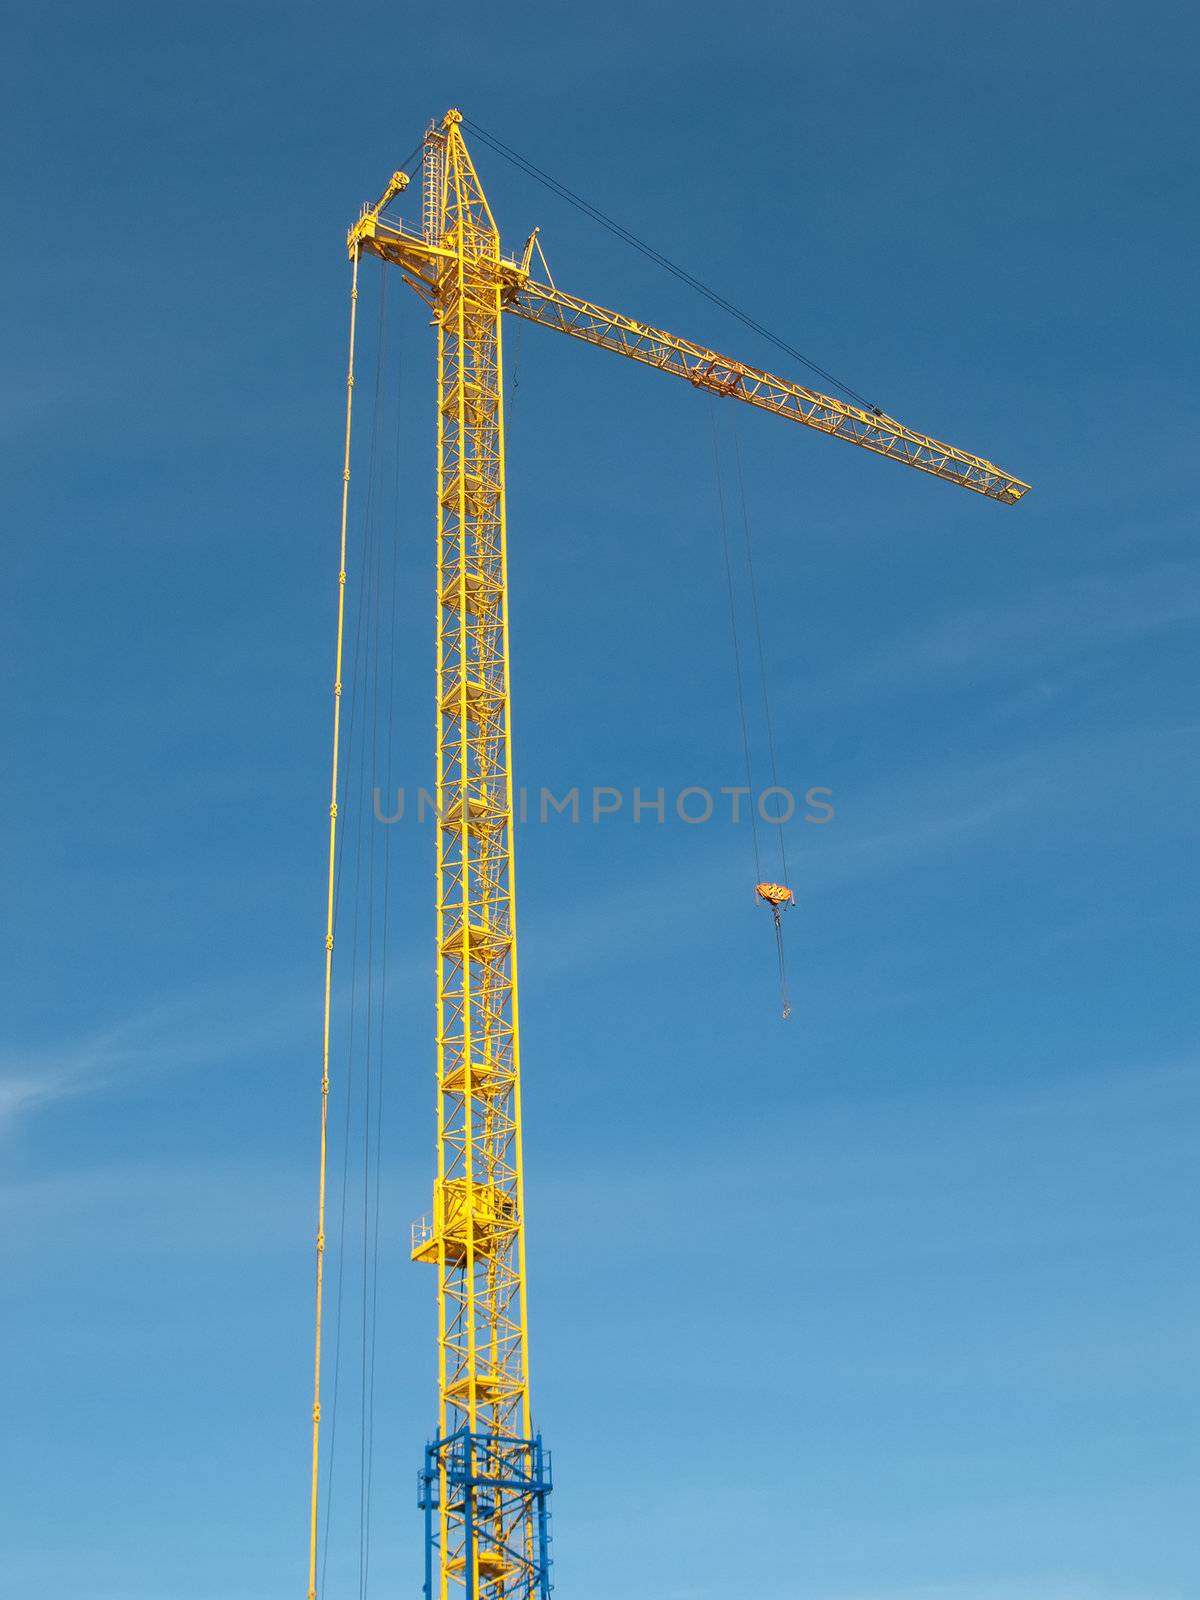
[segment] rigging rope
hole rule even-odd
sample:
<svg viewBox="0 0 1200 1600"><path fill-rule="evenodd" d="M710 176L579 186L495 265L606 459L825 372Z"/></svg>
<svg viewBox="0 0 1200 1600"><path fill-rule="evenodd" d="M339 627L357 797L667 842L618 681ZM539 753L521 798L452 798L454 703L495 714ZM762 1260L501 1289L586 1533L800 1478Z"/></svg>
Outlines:
<svg viewBox="0 0 1200 1600"><path fill-rule="evenodd" d="M401 162L396 170L404 173L412 182L423 172L426 143L424 136L421 141L407 157ZM386 206L380 213L381 220L388 221Z"/></svg>
<svg viewBox="0 0 1200 1600"><path fill-rule="evenodd" d="M793 345L678 264L653 247L469 118L464 118L464 125L494 151L627 244L652 261L837 389L863 409L879 417L885 414L859 392L805 355Z"/></svg>

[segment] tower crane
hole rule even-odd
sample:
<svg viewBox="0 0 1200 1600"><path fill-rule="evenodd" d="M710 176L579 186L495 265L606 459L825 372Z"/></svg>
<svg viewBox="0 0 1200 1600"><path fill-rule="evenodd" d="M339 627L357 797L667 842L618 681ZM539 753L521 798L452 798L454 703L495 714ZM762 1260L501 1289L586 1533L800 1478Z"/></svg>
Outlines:
<svg viewBox="0 0 1200 1600"><path fill-rule="evenodd" d="M502 254L499 231L463 135L463 116L453 109L424 138L421 229L382 215L410 180L397 171L377 204L365 208L347 236L353 275L341 524L321 1107L309 1600L316 1600L322 1311L340 711L358 269L364 254L392 263L431 310L437 339L436 592L436 943L437 1161L430 1216L413 1227L412 1258L436 1271L438 1416L418 1477L425 1527L425 1600L548 1600L550 1458L532 1424L528 1363L515 896L501 324L506 313L545 326L868 450L1008 505L1029 487L983 458L919 433L883 413L841 401L565 292L532 276L536 229L519 258ZM787 886L764 885L777 916Z"/></svg>

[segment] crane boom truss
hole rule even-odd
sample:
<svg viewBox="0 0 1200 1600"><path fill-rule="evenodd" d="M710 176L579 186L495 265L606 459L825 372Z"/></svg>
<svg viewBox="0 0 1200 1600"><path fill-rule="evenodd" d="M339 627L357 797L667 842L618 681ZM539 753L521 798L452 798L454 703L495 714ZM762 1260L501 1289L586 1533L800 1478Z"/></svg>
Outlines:
<svg viewBox="0 0 1200 1600"><path fill-rule="evenodd" d="M560 331L688 380L697 387L738 399L1005 503L1015 503L1029 487L984 459L920 433L881 413L865 410L727 357L672 334L655 329L534 280L525 281L506 298L505 309L525 319Z"/></svg>

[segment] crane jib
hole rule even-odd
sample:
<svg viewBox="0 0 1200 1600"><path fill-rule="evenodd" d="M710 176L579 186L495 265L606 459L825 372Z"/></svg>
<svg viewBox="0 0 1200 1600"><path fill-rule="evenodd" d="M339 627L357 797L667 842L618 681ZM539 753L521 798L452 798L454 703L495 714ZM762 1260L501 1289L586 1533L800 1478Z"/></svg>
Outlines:
<svg viewBox="0 0 1200 1600"><path fill-rule="evenodd" d="M736 361L664 331L651 328L540 283L527 280L506 299L505 309L531 322L547 326L688 380L695 386L723 396L733 397L1007 504L1014 504L1030 487L987 460L906 427L890 417L858 408L770 373Z"/></svg>
<svg viewBox="0 0 1200 1600"><path fill-rule="evenodd" d="M719 353L532 279L524 265L496 254L476 266L494 279L504 311L687 380L693 386L744 402L1003 503L1016 504L1031 486L982 457L915 430L883 413L866 410ZM431 303L438 277L452 253L381 219L373 209L365 213L348 237L352 251L360 248L402 267L411 285Z"/></svg>

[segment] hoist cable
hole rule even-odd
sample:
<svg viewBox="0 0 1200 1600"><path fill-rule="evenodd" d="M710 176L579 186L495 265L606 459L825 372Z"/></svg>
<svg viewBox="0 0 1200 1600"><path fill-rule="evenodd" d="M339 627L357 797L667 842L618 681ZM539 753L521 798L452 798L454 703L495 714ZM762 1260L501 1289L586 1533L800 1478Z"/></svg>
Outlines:
<svg viewBox="0 0 1200 1600"><path fill-rule="evenodd" d="M400 164L396 170L404 173L412 182L423 169L426 141L423 137L421 141ZM386 206L380 214L382 220L387 220Z"/></svg>
<svg viewBox="0 0 1200 1600"><path fill-rule="evenodd" d="M316 1600L320 1457L321 1347L324 1271L326 1182L327 1178L330 1041L337 852L337 828L341 678L344 631L345 576L350 469L352 411L357 300L358 252L354 255L351 291L343 479L340 520L338 597L332 720L331 786L327 882L327 910L323 993L323 1022L314 1332L314 1361L309 1556L309 1600Z"/></svg>
<svg viewBox="0 0 1200 1600"><path fill-rule="evenodd" d="M424 135L419 142L401 164L397 170L404 172L411 179L423 167L426 139ZM421 162L417 162L417 156L421 157Z"/></svg>
<svg viewBox="0 0 1200 1600"><path fill-rule="evenodd" d="M762 877L749 732L745 698L741 650L738 631L736 601L723 479L721 466L715 402L710 395L710 414L712 429L715 474L721 535L729 605L730 622L743 750L746 770L756 881L761 881Z"/></svg>
<svg viewBox="0 0 1200 1600"><path fill-rule="evenodd" d="M780 784L769 692L758 592L753 559L751 526L746 492L740 438L736 426L733 432L737 478L743 525L746 562L748 572L767 740L772 782L777 792L783 792ZM783 883L790 886L788 871L785 832L786 820L778 822L778 831Z"/></svg>
<svg viewBox="0 0 1200 1600"><path fill-rule="evenodd" d="M754 789L741 648L738 634L736 596L732 565L715 404L710 396L715 473L730 616L741 729L750 800L750 811L757 889L763 878L757 828L757 798ZM770 722L761 624L754 579L749 522L739 450L737 454L738 472L759 659L769 740L773 781L778 789L778 774ZM780 908L779 903L771 903L775 934L782 1012L784 1020L790 1015L791 1008L787 980ZM786 886L786 854L781 830L780 845Z"/></svg>
<svg viewBox="0 0 1200 1600"><path fill-rule="evenodd" d="M773 907L782 1008L782 1016L785 1020L790 1016L791 1008L787 981L781 918L779 906Z"/></svg>
<svg viewBox="0 0 1200 1600"><path fill-rule="evenodd" d="M865 410L881 417L884 413L859 392L805 355L793 345L671 259L665 256L639 237L469 118L464 118L464 125L495 152L658 265L841 392Z"/></svg>

